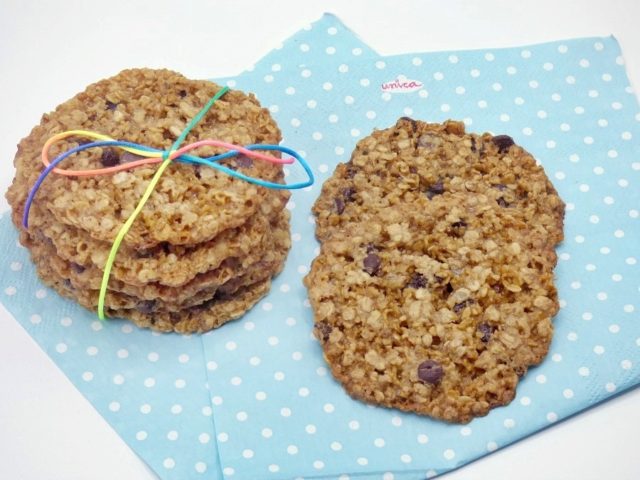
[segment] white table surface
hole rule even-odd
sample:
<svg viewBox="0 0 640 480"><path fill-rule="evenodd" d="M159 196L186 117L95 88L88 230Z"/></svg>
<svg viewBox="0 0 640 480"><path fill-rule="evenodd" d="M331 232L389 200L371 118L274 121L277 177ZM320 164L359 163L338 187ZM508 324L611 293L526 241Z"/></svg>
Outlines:
<svg viewBox="0 0 640 480"><path fill-rule="evenodd" d="M540 0L525 2L502 0L471 1L409 0L245 1L111 0L107 2L71 1L0 0L0 160L0 191L4 192L12 179L15 145L40 120L40 116L93 82L129 66L168 67L195 79L235 74L259 59L278 43L327 11L335 14L380 54L520 45L570 37L614 34L622 45L632 83L640 88L640 3L636 0ZM4 309L0 305L0 477L8 479L156 479L155 475L145 466ZM640 389L634 390L446 476L449 480L506 479L603 479L630 480L640 478L640 457L636 437L640 431ZM9 208L2 196L0 212Z"/></svg>

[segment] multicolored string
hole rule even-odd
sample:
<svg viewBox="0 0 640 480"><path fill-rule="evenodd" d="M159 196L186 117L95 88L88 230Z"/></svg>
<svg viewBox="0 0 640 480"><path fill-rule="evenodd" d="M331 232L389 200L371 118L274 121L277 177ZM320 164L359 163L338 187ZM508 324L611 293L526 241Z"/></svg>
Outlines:
<svg viewBox="0 0 640 480"><path fill-rule="evenodd" d="M145 165L160 164L133 212L119 230L114 241L106 262L100 288L98 303L98 317L104 319L104 304L111 271L121 243L151 195L165 170L174 159L186 163L203 165L217 169L231 176L265 188L276 189L298 189L307 187L313 184L314 180L313 174L308 164L296 151L281 145L258 144L242 146L216 140L202 140L179 148L189 133L201 120L218 99L227 92L228 87L219 90L188 124L169 150L164 151L136 143L116 140L106 135L83 130L71 130L52 136L45 144L42 151L42 161L46 168L41 173L28 194L22 221L24 228L28 228L29 213L36 194L48 174L52 172L66 176L91 176L111 174ZM292 184L282 184L251 177L218 163L219 161L240 155L277 164L292 164L296 159L303 168L307 176L307 180ZM127 152L143 157L138 160L108 167L89 170L67 170L56 167L64 160L74 154L94 147L117 147ZM52 145L71 136L89 138L97 141L75 147L63 153L50 162L47 154ZM186 153L202 146L211 146L228 149L225 153L203 158ZM293 157L282 159L263 154L256 150L281 152Z"/></svg>

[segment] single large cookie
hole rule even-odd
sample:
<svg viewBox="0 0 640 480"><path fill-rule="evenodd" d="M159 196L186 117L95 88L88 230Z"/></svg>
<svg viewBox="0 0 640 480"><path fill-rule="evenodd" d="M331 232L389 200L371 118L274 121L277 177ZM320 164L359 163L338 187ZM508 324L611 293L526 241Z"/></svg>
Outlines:
<svg viewBox="0 0 640 480"><path fill-rule="evenodd" d="M531 225L552 247L562 240L564 205L542 169L532 156L506 136L466 134L463 123L450 121L443 124L430 124L403 117L394 127L378 131L359 141L348 164L339 164L331 178L324 183L321 194L313 207L317 220L316 235L320 241L341 231L352 222L364 222L380 208L418 201L424 198L431 199L448 192L471 192L486 195L503 209L524 211L534 221Z"/></svg>
<svg viewBox="0 0 640 480"><path fill-rule="evenodd" d="M19 145L15 159L16 175L6 197L15 211L23 206L28 192L41 171L40 152L46 140L55 133L73 129L94 130L112 137L164 149L170 148L187 124L221 87L211 82L190 80L179 74L165 70L134 69L126 70L115 76L92 85L42 118L41 122ZM150 248L163 242L174 244L195 244L209 240L228 228L238 227L260 208L277 208L279 198L287 198L288 192L269 190L232 177L217 170L174 162L164 173L149 200L123 242L133 248ZM142 193L158 167L150 166L103 176L71 178L53 174L47 178L35 199L44 214L52 214L58 222L76 227L99 240L112 241L137 204ZM205 139L217 139L242 145L260 143L277 144L281 138L280 132L267 110L261 107L254 96L229 90L211 109L186 138L187 143ZM131 155L108 149L90 149L73 156L64 162L64 167L70 169L100 168L107 164L128 161ZM283 181L282 166L260 161L249 162L230 160L228 164L248 175L278 182ZM196 153L207 156L224 150L203 148ZM62 151L63 145L52 147L51 158ZM64 148L78 145L71 141Z"/></svg>
<svg viewBox="0 0 640 480"><path fill-rule="evenodd" d="M334 375L354 398L454 422L466 422L512 400L520 376L544 358L553 334L552 319L559 307L552 271L556 263L555 245L562 239L563 203L534 159L507 137L465 135L461 124L432 125L401 118L396 126L376 133L360 141L348 165L339 165L314 206L321 249L305 280L315 318L315 332Z"/></svg>

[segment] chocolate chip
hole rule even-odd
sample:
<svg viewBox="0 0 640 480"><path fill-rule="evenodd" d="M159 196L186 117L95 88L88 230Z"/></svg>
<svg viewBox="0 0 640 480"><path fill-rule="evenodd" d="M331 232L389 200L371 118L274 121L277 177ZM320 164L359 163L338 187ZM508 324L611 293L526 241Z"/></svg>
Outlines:
<svg viewBox="0 0 640 480"><path fill-rule="evenodd" d="M476 141L475 137L472 137L471 140L471 150L474 154L477 150L476 145Z"/></svg>
<svg viewBox="0 0 640 480"><path fill-rule="evenodd" d="M70 280L68 279L64 279L63 282L64 286L72 290L74 289Z"/></svg>
<svg viewBox="0 0 640 480"><path fill-rule="evenodd" d="M381 260L379 256L374 253L369 253L363 261L363 268L369 275L374 276L379 272L381 264Z"/></svg>
<svg viewBox="0 0 640 480"><path fill-rule="evenodd" d="M236 164L240 167L245 168L251 168L253 165L253 160L249 157L245 155L239 155L235 160Z"/></svg>
<svg viewBox="0 0 640 480"><path fill-rule="evenodd" d="M201 179L201 166L199 165L195 165L194 168L194 175L197 179Z"/></svg>
<svg viewBox="0 0 640 480"><path fill-rule="evenodd" d="M439 383L444 375L444 371L442 365L438 362L434 360L429 359L421 363L418 367L417 373L420 380L426 383L433 385Z"/></svg>
<svg viewBox="0 0 640 480"><path fill-rule="evenodd" d="M459 303L454 304L453 311L457 314L464 310L464 308L465 308L473 303L473 300L469 299Z"/></svg>
<svg viewBox="0 0 640 480"><path fill-rule="evenodd" d="M495 188L500 191L503 191L507 188L506 185L502 184L493 184L492 187Z"/></svg>
<svg viewBox="0 0 640 480"><path fill-rule="evenodd" d="M461 220L460 221L454 222L451 226L454 228L463 228L467 226L467 224L465 221Z"/></svg>
<svg viewBox="0 0 640 480"><path fill-rule="evenodd" d="M446 296L448 296L453 292L453 288L451 284L452 283L447 283L444 288L444 292Z"/></svg>
<svg viewBox="0 0 640 480"><path fill-rule="evenodd" d="M77 263L73 262L72 261L71 266L72 270L77 273L80 274L84 272L85 271L85 267Z"/></svg>
<svg viewBox="0 0 640 480"><path fill-rule="evenodd" d="M410 122L412 127L412 131L415 133L417 130L417 122L413 119L409 117L403 116L405 117L401 117L401 120L408 122Z"/></svg>
<svg viewBox="0 0 640 480"><path fill-rule="evenodd" d="M155 309L156 305L156 301L154 300L147 300L139 302L138 303L136 307L138 311L144 314L148 314L153 312Z"/></svg>
<svg viewBox="0 0 640 480"><path fill-rule="evenodd" d="M350 202L354 201L355 198L354 198L356 191L354 187L347 187L342 190L342 195L345 201Z"/></svg>
<svg viewBox="0 0 640 480"><path fill-rule="evenodd" d="M315 328L316 330L319 334L321 340L326 342L329 338L332 331L332 327L325 321L321 321L317 323L316 322Z"/></svg>
<svg viewBox="0 0 640 480"><path fill-rule="evenodd" d="M502 291L502 285L500 284L493 284L491 288L497 293L501 293Z"/></svg>
<svg viewBox="0 0 640 480"><path fill-rule="evenodd" d="M418 273L414 273L408 285L409 287L417 289L420 288L425 288L427 285L427 279L422 274Z"/></svg>
<svg viewBox="0 0 640 480"><path fill-rule="evenodd" d="M497 202L499 206L505 208L509 206L508 201L507 203L503 197L501 197L497 199Z"/></svg>
<svg viewBox="0 0 640 480"><path fill-rule="evenodd" d="M373 243L370 243L366 245L366 253L372 253L377 252L377 248L376 247Z"/></svg>
<svg viewBox="0 0 640 480"><path fill-rule="evenodd" d="M514 140L508 135L499 135L492 138L492 142L497 146L500 153L506 153L511 146L515 144Z"/></svg>
<svg viewBox="0 0 640 480"><path fill-rule="evenodd" d="M334 199L334 200L336 212L340 215L344 212L345 207L345 203L344 202L341 198L338 197Z"/></svg>
<svg viewBox="0 0 640 480"><path fill-rule="evenodd" d="M101 162L103 166L108 167L116 166L119 162L119 155L112 149L104 149L101 158Z"/></svg>
<svg viewBox="0 0 640 480"><path fill-rule="evenodd" d="M482 334L481 341L485 343L487 343L489 340L494 330L493 327L486 323L481 323L478 327L478 331Z"/></svg>
<svg viewBox="0 0 640 480"><path fill-rule="evenodd" d="M107 100L105 103L105 108L112 111L116 109L118 104Z"/></svg>
<svg viewBox="0 0 640 480"><path fill-rule="evenodd" d="M357 168L355 167L349 162L347 165L346 174L347 178L352 178L356 175L357 171Z"/></svg>
<svg viewBox="0 0 640 480"><path fill-rule="evenodd" d="M440 180L435 183L429 186L427 190L426 194L429 199L431 199L437 195L440 195L444 193L444 187L443 182Z"/></svg>
<svg viewBox="0 0 640 480"><path fill-rule="evenodd" d="M183 89L179 91L178 94L181 98L185 98L187 95L187 94L186 90Z"/></svg>

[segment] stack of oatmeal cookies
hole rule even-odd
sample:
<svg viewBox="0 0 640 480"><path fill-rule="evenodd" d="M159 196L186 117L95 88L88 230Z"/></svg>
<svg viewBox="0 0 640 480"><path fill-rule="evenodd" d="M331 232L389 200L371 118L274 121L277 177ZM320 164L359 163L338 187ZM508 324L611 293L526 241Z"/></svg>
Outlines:
<svg viewBox="0 0 640 480"><path fill-rule="evenodd" d="M163 331L205 332L243 314L269 291L271 278L281 270L290 245L289 214L285 207L289 192L262 188L207 167L175 162L168 167L118 251L109 281L105 304L106 315L129 319L141 326ZM29 228L25 230L21 224L27 193L44 167L39 157L46 139L59 132L77 129L89 130L156 148L168 150L186 125L221 87L210 82L189 80L176 73L164 70L132 69L92 85L42 118L41 122L19 145L15 160L16 176L7 194L16 226L21 230L21 242L29 249L42 281L91 310L95 310L105 263L117 232L134 209L158 166L148 166L101 176L83 177L48 176L37 194L29 215ZM266 109L262 108L254 97L238 91L227 91L186 138L187 143L210 138L240 145L263 143L276 145L281 139L280 131ZM139 157L107 146L85 150L65 160L61 167L68 169L92 169L132 161ZM222 161L227 166L247 175L273 182L283 183L283 166L242 157ZM63 145L53 145L48 157L52 158L84 141L78 138ZM207 147L196 152L202 157L224 152Z"/></svg>

